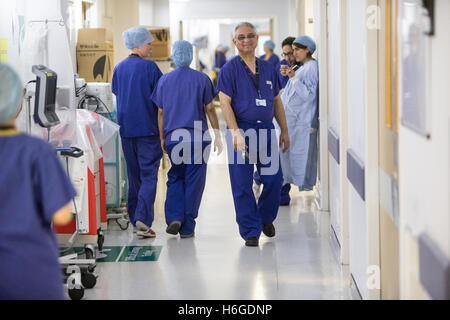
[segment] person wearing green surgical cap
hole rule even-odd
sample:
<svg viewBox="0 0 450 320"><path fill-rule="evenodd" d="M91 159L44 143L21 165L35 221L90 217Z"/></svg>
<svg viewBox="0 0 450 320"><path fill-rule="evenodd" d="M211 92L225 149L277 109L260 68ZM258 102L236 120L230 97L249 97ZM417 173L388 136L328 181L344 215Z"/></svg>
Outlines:
<svg viewBox="0 0 450 320"><path fill-rule="evenodd" d="M44 140L21 133L15 127L15 120L20 111L24 90L20 76L8 65L0 62L0 157L2 164L0 168L0 241L2 249L0 249L0 300L56 299L64 299L63 284L60 265L58 261L59 251L52 225L63 226L73 220L69 204L76 195L75 191L52 146Z"/></svg>
<svg viewBox="0 0 450 320"><path fill-rule="evenodd" d="M152 238L157 235L151 228L154 218L154 206L159 166L163 153L161 148L157 120L157 107L152 103L151 96L162 74L155 62L146 59L152 50L151 42L154 40L149 30L143 27L134 27L123 32L123 40L127 48L131 51L129 56L118 64L114 69L112 83L112 91L117 99L117 116L124 155L127 164L128 182L128 214L138 236Z"/></svg>

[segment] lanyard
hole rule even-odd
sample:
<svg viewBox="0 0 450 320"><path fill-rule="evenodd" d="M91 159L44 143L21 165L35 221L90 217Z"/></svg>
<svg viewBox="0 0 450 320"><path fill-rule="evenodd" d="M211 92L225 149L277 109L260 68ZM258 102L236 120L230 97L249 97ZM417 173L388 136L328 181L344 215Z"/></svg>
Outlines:
<svg viewBox="0 0 450 320"><path fill-rule="evenodd" d="M140 58L140 56L134 53L131 54L127 57L132 58Z"/></svg>
<svg viewBox="0 0 450 320"><path fill-rule="evenodd" d="M259 78L259 72L258 61L256 58L255 63L255 72L256 82L252 74L250 69L241 57L240 59L241 63L244 67L248 75L252 81L259 96L260 99L261 97L260 87Z"/></svg>

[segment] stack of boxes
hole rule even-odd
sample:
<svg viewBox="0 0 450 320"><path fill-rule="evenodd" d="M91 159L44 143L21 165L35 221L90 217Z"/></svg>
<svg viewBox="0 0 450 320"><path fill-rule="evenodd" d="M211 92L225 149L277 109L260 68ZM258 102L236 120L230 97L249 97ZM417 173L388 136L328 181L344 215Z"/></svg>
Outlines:
<svg viewBox="0 0 450 320"><path fill-rule="evenodd" d="M149 58L151 60L168 60L171 56L171 49L170 32L170 28L155 28L149 27L148 29L151 33L154 39L152 43L153 48Z"/></svg>
<svg viewBox="0 0 450 320"><path fill-rule="evenodd" d="M114 66L114 58L113 35L111 31L104 28L86 28L78 30L77 49L77 68L79 77L84 79L88 82L112 82L112 77Z"/></svg>

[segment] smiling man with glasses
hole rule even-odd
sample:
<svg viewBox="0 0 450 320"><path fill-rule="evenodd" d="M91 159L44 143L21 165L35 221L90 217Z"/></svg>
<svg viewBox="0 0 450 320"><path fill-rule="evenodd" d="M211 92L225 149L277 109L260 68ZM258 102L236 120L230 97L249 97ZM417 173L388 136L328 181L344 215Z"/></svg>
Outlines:
<svg viewBox="0 0 450 320"><path fill-rule="evenodd" d="M255 52L258 42L258 36L253 25L244 21L236 27L233 41L239 51L239 55L230 60L219 72L218 88L221 106L228 128L227 139L230 179L239 231L247 246L258 246L261 232L270 237L276 236L273 224L278 212L282 182L282 175L278 165L279 155L278 145L286 152L290 145L284 109L279 93L280 89L278 73L272 64L255 57ZM257 204L252 191L253 174L255 163L264 185L263 191ZM281 128L281 134L278 142L272 121L275 117ZM258 144L247 136L250 132L256 133ZM261 159L265 156L269 158L265 163Z"/></svg>

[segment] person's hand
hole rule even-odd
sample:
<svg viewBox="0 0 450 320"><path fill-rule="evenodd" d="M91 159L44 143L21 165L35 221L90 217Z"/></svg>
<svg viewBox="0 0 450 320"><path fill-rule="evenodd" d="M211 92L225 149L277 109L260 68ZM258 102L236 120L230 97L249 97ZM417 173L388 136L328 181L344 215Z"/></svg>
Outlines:
<svg viewBox="0 0 450 320"><path fill-rule="evenodd" d="M218 155L220 155L222 153L223 149L223 145L222 140L220 136L217 136L214 140L214 152L218 151Z"/></svg>
<svg viewBox="0 0 450 320"><path fill-rule="evenodd" d="M288 66L286 65L281 65L280 68L280 72L282 76L287 76L287 74Z"/></svg>
<svg viewBox="0 0 450 320"><path fill-rule="evenodd" d="M290 78L288 79L292 79L295 75L295 71L289 66L286 66L286 75Z"/></svg>
<svg viewBox="0 0 450 320"><path fill-rule="evenodd" d="M239 130L235 130L232 134L233 135L233 139L234 151L242 151L248 148L245 143L245 140Z"/></svg>
<svg viewBox="0 0 450 320"><path fill-rule="evenodd" d="M283 149L282 152L284 153L289 149L290 145L290 140L289 136L287 132L281 132L280 138L280 142L279 147L281 148L283 145Z"/></svg>
<svg viewBox="0 0 450 320"><path fill-rule="evenodd" d="M165 139L161 138L160 141L161 139L161 147L163 151L163 152L167 154L168 153L166 147L165 143Z"/></svg>

